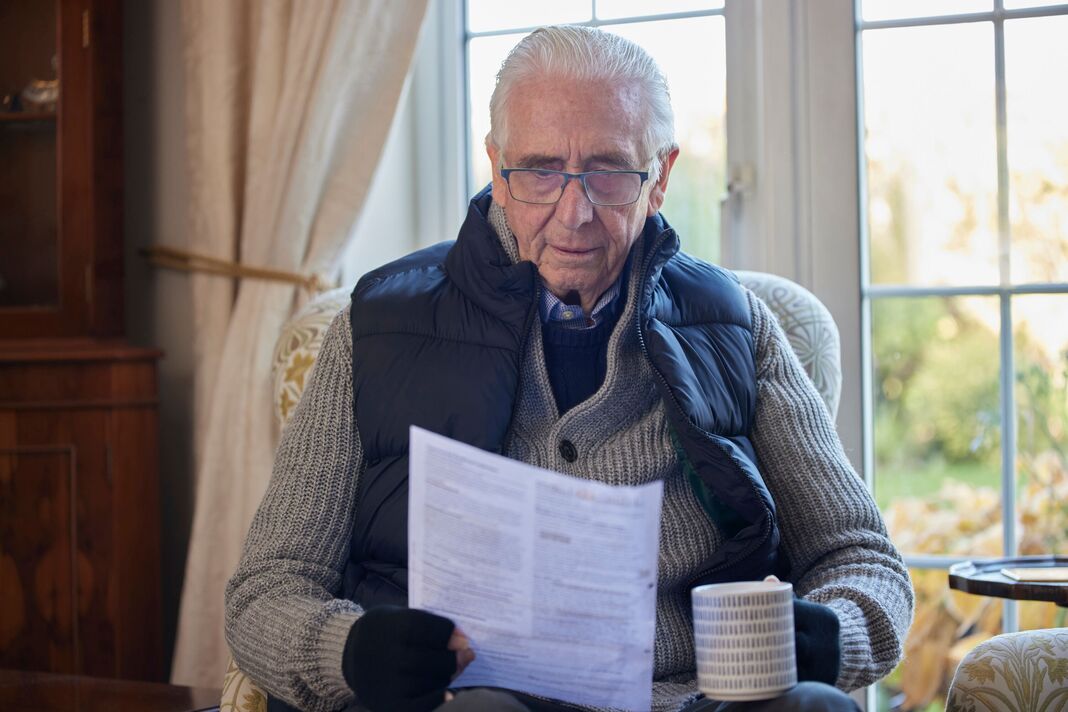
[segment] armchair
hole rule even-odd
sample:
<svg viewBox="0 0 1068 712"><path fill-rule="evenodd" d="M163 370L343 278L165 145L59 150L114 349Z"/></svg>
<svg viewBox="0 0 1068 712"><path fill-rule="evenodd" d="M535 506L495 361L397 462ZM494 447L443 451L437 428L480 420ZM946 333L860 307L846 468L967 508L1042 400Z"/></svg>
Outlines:
<svg viewBox="0 0 1068 712"><path fill-rule="evenodd" d="M976 646L961 661L952 680L947 700L946 712L1041 712L1068 709L1068 628L1055 628L998 635Z"/></svg>
<svg viewBox="0 0 1068 712"><path fill-rule="evenodd" d="M841 389L840 346L838 330L828 310L814 295L790 280L761 272L737 272L740 281L765 301L776 315L797 355L815 384L832 416L837 412ZM334 317L348 303L350 288L340 288L321 294L307 304L284 326L276 344L272 367L275 413L280 426L284 425L299 400L326 331ZM220 712L266 712L266 695L230 660L224 680Z"/></svg>

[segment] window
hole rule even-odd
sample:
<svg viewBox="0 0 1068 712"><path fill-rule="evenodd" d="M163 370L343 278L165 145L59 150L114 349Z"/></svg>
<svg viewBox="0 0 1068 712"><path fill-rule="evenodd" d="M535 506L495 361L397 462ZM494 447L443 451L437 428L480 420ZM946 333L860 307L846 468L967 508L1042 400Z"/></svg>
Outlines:
<svg viewBox="0 0 1068 712"><path fill-rule="evenodd" d="M947 591L945 569L951 562L980 556L1061 553L1068 547L1068 223L1068 95L1059 89L1068 60L1068 4L1015 0L858 0L857 31L861 135L862 289L866 362L870 364L865 403L867 468L892 535L913 568L919 606L909 645L925 650L904 663L882 687L880 710L902 701L908 706L938 705L958 657L984 637L1006 630L1064 626L1064 610L1049 604L1009 604Z"/></svg>
<svg viewBox="0 0 1068 712"><path fill-rule="evenodd" d="M493 0L468 0L466 29L468 105L469 115L469 188L472 195L488 183L492 175L483 142L489 130L489 102L497 71L508 51L526 34L541 24L568 23L596 26L631 39L650 52L667 77L676 118L676 136L682 151L674 167L663 213L680 234L683 249L707 260L718 261L720 254L720 198L725 188L726 156L726 60L723 0L674 0L652 4L635 0L599 0L587 2L552 0L535 3L504 3Z"/></svg>

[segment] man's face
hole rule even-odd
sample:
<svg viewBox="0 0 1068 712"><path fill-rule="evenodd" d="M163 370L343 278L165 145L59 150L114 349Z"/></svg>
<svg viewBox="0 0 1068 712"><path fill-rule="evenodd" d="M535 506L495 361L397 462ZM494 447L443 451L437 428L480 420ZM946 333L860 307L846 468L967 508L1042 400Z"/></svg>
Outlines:
<svg viewBox="0 0 1068 712"><path fill-rule="evenodd" d="M642 96L635 86L612 86L551 77L526 80L515 87L508 109L507 145L500 149L488 144L488 153L493 166L493 200L506 209L507 220L516 237L520 258L534 262L547 288L561 299L576 291L586 312L619 276L632 245L642 231L646 217L656 213L663 201L667 180L677 149L663 163L659 182L646 182L636 203L614 207L592 205L579 181L570 179L558 203L550 205L529 204L512 199L499 168L542 168L575 173L594 170L647 170L651 157L639 154L639 138L642 133Z"/></svg>

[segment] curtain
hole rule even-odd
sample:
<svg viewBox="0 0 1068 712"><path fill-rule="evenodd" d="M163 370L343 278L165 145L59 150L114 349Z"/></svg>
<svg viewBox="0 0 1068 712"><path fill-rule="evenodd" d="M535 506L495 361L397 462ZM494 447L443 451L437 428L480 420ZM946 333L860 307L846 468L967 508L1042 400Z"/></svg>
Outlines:
<svg viewBox="0 0 1068 712"><path fill-rule="evenodd" d="M189 251L212 257L307 274L330 274L359 214L400 97L428 0L185 0L182 9L186 97ZM195 330L195 506L180 609L171 681L178 684L219 687L229 658L223 634L223 592L227 580L237 564L247 529L270 476L275 438L271 400L270 363L275 339L300 296L292 284L194 274L193 303Z"/></svg>

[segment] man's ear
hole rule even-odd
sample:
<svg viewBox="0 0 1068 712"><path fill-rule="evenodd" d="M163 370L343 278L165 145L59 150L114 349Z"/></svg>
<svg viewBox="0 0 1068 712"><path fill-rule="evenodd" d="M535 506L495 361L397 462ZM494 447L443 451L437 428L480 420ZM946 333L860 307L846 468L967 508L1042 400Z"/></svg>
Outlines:
<svg viewBox="0 0 1068 712"><path fill-rule="evenodd" d="M501 177L499 171L501 164L500 150L487 134L485 142L487 153L491 164L492 176L492 193L493 201L499 205L506 208L507 202L510 197L505 181Z"/></svg>
<svg viewBox="0 0 1068 712"><path fill-rule="evenodd" d="M659 178L650 190L647 211L647 217L651 217L659 211L663 203L666 193L670 172L679 153L679 148L675 147L665 158L661 160L661 169Z"/></svg>

